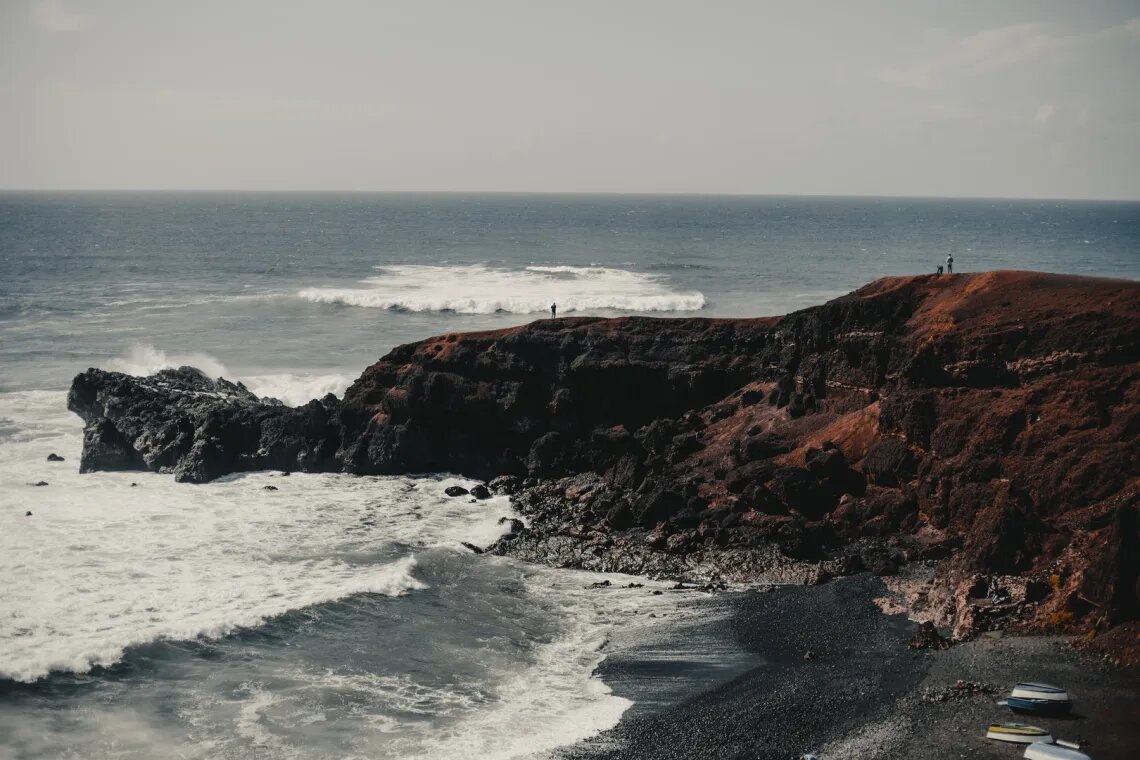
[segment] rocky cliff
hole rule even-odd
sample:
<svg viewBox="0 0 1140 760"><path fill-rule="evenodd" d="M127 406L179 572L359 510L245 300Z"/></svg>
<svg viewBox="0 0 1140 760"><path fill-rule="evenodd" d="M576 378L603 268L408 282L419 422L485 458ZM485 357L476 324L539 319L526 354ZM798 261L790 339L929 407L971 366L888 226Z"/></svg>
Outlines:
<svg viewBox="0 0 1140 760"><path fill-rule="evenodd" d="M799 563L784 576L809 580L867 568L889 576L902 562L940 562L925 604L933 618L955 625L961 634L999 625L1087 630L1139 619L1140 495L1136 440L1140 427L1140 283L1021 272L886 278L826 304L774 319L566 318L495 331L446 335L397 348L367 369L346 393L292 409L184 368L142 380L91 369L75 378L68 405L88 421L82 467L169 470L181 479L200 483L227 472L271 468L370 474L449 471L492 481L531 519L493 550L561 564L690 574L758 575L786 557Z"/></svg>

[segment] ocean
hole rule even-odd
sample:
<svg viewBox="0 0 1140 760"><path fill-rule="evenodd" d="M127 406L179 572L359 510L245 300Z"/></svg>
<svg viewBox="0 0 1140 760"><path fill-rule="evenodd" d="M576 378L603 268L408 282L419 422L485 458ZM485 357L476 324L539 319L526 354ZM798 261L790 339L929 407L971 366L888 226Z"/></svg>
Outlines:
<svg viewBox="0 0 1140 760"><path fill-rule="evenodd" d="M1133 279L1140 277L1140 203L992 200L412 194L0 193L0 521L0 756L100 758L537 758L610 727L634 705L594 674L606 653L637 647L698 674L737 655L701 650L692 628L720 609L698 595L669 592L669 584L613 575L608 589L587 588L601 577L471 554L460 542L491 543L512 507L502 497L476 503L443 495L446 486L471 483L446 472L383 478L255 472L195 487L149 473L77 474L82 425L64 404L74 374L91 366L141 374L188 363L292 404L344 389L362 369L396 345L443 332L506 326L545 317L556 301L559 315L752 316L779 314L828 300L880 276L931 272L952 253L956 271L1031 269Z"/></svg>

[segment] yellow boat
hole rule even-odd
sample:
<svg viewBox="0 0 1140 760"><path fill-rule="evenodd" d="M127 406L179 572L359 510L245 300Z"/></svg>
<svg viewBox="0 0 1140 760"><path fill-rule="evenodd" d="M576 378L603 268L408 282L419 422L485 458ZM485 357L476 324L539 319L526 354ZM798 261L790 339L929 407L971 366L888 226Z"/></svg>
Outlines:
<svg viewBox="0 0 1140 760"><path fill-rule="evenodd" d="M1029 744L1037 742L1052 743L1053 739L1047 730L1038 726L1018 723L994 723L989 725L985 738L1007 742Z"/></svg>

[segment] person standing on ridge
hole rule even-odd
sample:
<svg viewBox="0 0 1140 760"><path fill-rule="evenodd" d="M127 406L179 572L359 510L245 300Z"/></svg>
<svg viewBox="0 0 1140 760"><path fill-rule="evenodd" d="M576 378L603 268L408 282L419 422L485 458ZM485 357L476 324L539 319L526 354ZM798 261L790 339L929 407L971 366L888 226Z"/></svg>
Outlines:
<svg viewBox="0 0 1140 760"><path fill-rule="evenodd" d="M556 311L557 307L556 303L552 303L550 307L552 319L557 317L556 316Z"/></svg>
<svg viewBox="0 0 1140 760"><path fill-rule="evenodd" d="M948 254L946 262L946 274L953 274L953 262L954 260L952 254Z"/></svg>

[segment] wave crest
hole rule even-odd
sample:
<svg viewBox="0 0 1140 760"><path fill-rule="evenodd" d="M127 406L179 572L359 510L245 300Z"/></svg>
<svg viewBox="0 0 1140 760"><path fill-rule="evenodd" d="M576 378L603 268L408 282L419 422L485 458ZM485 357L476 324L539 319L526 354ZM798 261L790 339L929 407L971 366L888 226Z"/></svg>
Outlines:
<svg viewBox="0 0 1140 760"><path fill-rule="evenodd" d="M530 266L520 270L501 269L480 264L465 266L401 265L380 268L378 275L362 280L360 288L308 288L297 292L300 298L313 302L414 312L453 312L463 314L489 314L499 312L518 314L545 313L554 301L562 313L593 311L652 312L694 311L702 309L707 303L705 296L697 291L675 291L662 276L606 267Z"/></svg>
<svg viewBox="0 0 1140 760"><path fill-rule="evenodd" d="M275 398L290 406L302 405L315 398L320 398L330 393L341 396L353 380L345 374L312 374L308 373L251 375L243 378L234 378L223 363L208 354L195 352L183 354L168 353L148 344L135 344L123 355L107 363L110 369L136 376L147 376L164 369L192 366L201 370L212 378L225 377L241 380L251 391L260 396Z"/></svg>
<svg viewBox="0 0 1140 760"><path fill-rule="evenodd" d="M107 366L113 370L135 376L147 376L164 369L177 368L181 366L192 366L198 368L214 379L229 374L223 364L210 355L202 353L170 354L147 344L133 344L125 354L110 361Z"/></svg>
<svg viewBox="0 0 1140 760"><path fill-rule="evenodd" d="M221 637L237 629L257 626L286 612L363 593L397 596L427 586L412 575L416 562L412 555L390 563L362 570L332 559L274 563L272 568L258 567L256 573L233 563L226 568L234 577L192 567L192 571L204 574L190 585L172 581L156 568L148 572L124 566L106 568L97 580L89 569L87 582L101 586L106 595L87 600L86 612L76 603L63 610L49 603L42 614L13 615L20 627L12 632L0 628L0 639L6 640L8 651L0 659L0 679L31 683L57 670L83 674L95 667L108 667L120 661L128 648L164 640L186 640ZM110 592L113 572L123 576L119 591ZM130 586L134 588L132 598L122 601L121 589ZM108 613L116 620L113 627L104 623ZM65 596L59 602L79 602ZM20 604L26 614L32 605ZM233 585L235 578L241 582L240 589Z"/></svg>

